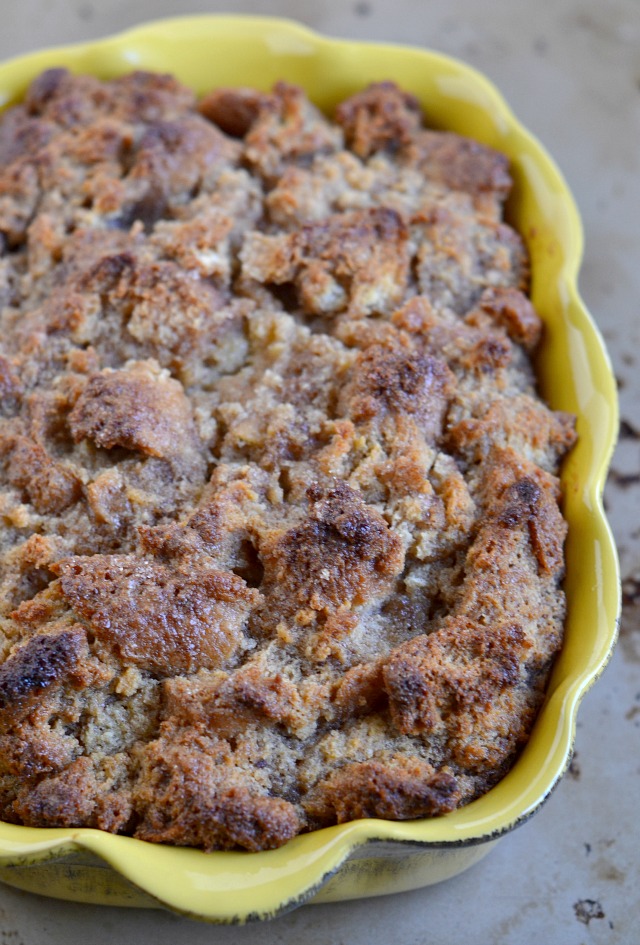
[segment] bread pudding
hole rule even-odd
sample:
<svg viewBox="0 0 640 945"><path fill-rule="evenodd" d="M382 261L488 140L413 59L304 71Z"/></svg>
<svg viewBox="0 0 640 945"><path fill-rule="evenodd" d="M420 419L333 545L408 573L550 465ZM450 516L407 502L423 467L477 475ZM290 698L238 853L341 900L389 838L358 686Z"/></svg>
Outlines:
<svg viewBox="0 0 640 945"><path fill-rule="evenodd" d="M107 82L56 69L43 73L0 119L0 584L0 817L13 824L96 828L158 842L218 849L273 849L298 833L362 817L405 819L441 815L480 796L506 775L530 733L563 632L564 521L560 511L559 463L575 439L572 416L551 411L537 395L531 360L543 327L527 295L529 262L523 240L502 218L511 182L505 157L469 139L430 128L415 99L389 82L377 83L341 103L330 121L296 87L279 82L271 92L219 88L200 99L170 76L136 73Z"/></svg>

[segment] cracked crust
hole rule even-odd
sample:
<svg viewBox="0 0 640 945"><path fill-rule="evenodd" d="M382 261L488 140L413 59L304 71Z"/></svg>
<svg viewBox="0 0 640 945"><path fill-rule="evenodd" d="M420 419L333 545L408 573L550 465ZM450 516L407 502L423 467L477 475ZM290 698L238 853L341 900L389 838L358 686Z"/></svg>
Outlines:
<svg viewBox="0 0 640 945"><path fill-rule="evenodd" d="M151 841L219 849L270 850L305 830L362 817L436 817L484 793L509 769L528 738L562 634L565 524L559 511L558 465L575 439L572 417L550 411L537 395L530 361L543 327L527 296L528 262L522 239L502 218L510 181L505 157L472 141L427 128L416 99L390 82L376 83L341 104L331 122L295 87L213 90L199 102L170 76L137 73L107 82L57 69L42 74L0 121L0 813L13 824L99 828Z"/></svg>

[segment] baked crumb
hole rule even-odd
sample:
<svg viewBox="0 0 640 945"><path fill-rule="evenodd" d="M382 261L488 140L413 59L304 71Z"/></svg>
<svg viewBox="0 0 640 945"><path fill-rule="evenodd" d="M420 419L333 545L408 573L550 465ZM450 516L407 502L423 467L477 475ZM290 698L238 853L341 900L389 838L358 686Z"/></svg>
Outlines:
<svg viewBox="0 0 640 945"><path fill-rule="evenodd" d="M172 77L138 72L107 83L55 68L41 75L0 121L0 813L7 822L37 826L89 826L153 841L215 849L269 850L303 831L360 817L413 818L442 815L484 793L509 770L531 729L562 634L565 523L560 513L559 464L575 438L571 416L550 411L537 395L530 361L543 327L527 295L528 261L523 241L502 217L511 182L506 157L466 138L427 129L417 100L388 81L372 85L339 105L333 122L318 111L299 88L279 82L269 94L249 89L215 89L199 101Z"/></svg>

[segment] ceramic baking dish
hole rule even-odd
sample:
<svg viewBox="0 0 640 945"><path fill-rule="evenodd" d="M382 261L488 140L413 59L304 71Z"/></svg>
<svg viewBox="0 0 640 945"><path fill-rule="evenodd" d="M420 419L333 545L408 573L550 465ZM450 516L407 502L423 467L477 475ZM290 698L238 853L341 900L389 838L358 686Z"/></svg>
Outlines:
<svg viewBox="0 0 640 945"><path fill-rule="evenodd" d="M0 824L0 878L17 887L71 900L137 906L162 906L209 921L240 922L272 916L308 901L323 902L396 892L434 883L453 876L483 857L499 839L539 809L569 764L580 700L605 666L614 643L619 605L619 580L616 553L602 507L603 486L617 431L617 399L612 371L599 334L578 294L577 279L582 250L582 230L575 204L559 172L538 142L522 128L494 87L484 77L460 62L423 49L327 39L285 20L233 16L201 16L159 21L99 42L47 50L17 58L0 66L0 104L18 101L32 78L45 68L61 66L107 79L134 69L169 71L201 94L219 84L268 88L280 78L302 85L317 105L330 113L337 102L374 80L393 79L420 99L431 126L465 134L508 154L515 183L506 218L523 234L532 260L532 299L546 326L537 365L541 391L553 408L576 413L579 440L563 468L564 508L570 527L566 549L568 614L565 645L555 666L544 705L527 746L508 775L484 797L441 818L406 822L363 820L302 835L275 851L210 853L155 845L90 829L38 829Z"/></svg>

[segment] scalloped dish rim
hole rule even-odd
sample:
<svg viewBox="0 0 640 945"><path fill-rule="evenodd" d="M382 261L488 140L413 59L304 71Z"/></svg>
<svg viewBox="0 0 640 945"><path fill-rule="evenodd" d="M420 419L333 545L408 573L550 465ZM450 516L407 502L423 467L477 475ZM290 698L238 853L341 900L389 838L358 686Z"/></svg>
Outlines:
<svg viewBox="0 0 640 945"><path fill-rule="evenodd" d="M226 922L268 917L308 900L351 856L401 856L466 852L446 875L453 875L480 857L470 848L491 842L535 813L569 765L580 701L603 669L614 647L620 605L619 572L614 542L602 506L602 491L617 434L618 412L614 377L602 339L579 295L577 284L583 245L582 228L573 198L557 167L537 140L521 126L500 94L484 76L454 58L416 47L325 38L291 21L276 18L212 14L157 20L102 40L28 53L0 65L0 107L19 99L30 79L43 69L59 64L107 78L137 68L170 72L200 93L217 84L271 85L279 77L301 84L320 107L326 108L370 81L391 78L421 98L431 124L466 134L503 151L511 158L515 187L506 212L526 240L532 260L532 297L545 322L547 334L537 364L541 390L552 406L578 415L579 441L562 468L565 513L569 521L566 588L568 607L565 645L554 667L546 699L529 741L508 775L484 796L438 819L400 822L361 820L298 836L278 850L256 853L203 851L162 846L86 828L31 828L0 823L0 878L11 883L10 873L79 851L98 857L158 905L209 921ZM325 896L322 901L350 897L348 885ZM423 877L415 886L436 880Z"/></svg>

